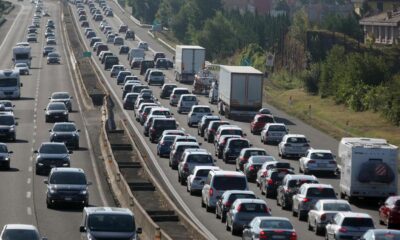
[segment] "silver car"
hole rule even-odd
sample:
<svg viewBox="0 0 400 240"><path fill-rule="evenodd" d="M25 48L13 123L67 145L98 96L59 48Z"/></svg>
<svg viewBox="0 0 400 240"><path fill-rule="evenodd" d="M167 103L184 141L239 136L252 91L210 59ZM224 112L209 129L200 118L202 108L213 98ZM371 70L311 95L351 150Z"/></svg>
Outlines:
<svg viewBox="0 0 400 240"><path fill-rule="evenodd" d="M220 168L216 166L195 166L192 172L187 178L187 191L191 194L189 195L193 195L197 192L200 192L203 188L205 181L207 178L209 171L214 170L220 170Z"/></svg>
<svg viewBox="0 0 400 240"><path fill-rule="evenodd" d="M384 229L370 229L359 239L362 240L395 240L400 239L400 230Z"/></svg>
<svg viewBox="0 0 400 240"><path fill-rule="evenodd" d="M278 148L278 155L283 158L290 156L300 157L304 156L310 147L309 142L305 136L304 135L296 134L288 134L283 137L283 138L281 142L279 143Z"/></svg>
<svg viewBox="0 0 400 240"><path fill-rule="evenodd" d="M265 144L270 143L278 143L282 141L283 136L287 134L289 130L287 129L285 124L281 123L267 123L262 130L260 136L261 134L261 142Z"/></svg>
<svg viewBox="0 0 400 240"><path fill-rule="evenodd" d="M321 235L325 230L326 224L332 220L335 215L339 212L352 212L351 207L347 200L338 200L324 199L318 201L313 208L309 211L308 216L308 229L315 231L316 235Z"/></svg>
<svg viewBox="0 0 400 240"><path fill-rule="evenodd" d="M242 238L243 240L264 239L297 239L297 235L295 230L293 226L288 218L280 217L275 217L270 216L266 217L257 217L252 220L244 229Z"/></svg>
<svg viewBox="0 0 400 240"><path fill-rule="evenodd" d="M198 104L198 100L195 94L184 94L182 96L181 94L179 101L177 105L177 111L178 113L182 113L189 112L192 107L193 106L197 104Z"/></svg>
<svg viewBox="0 0 400 240"><path fill-rule="evenodd" d="M2 231L0 235L0 239L20 239L39 240L47 240L47 238L41 237L38 230L35 226L31 225L19 224L8 224L4 226Z"/></svg>
<svg viewBox="0 0 400 240"><path fill-rule="evenodd" d="M308 150L305 156L300 158L299 161L299 171L304 173L307 174L311 172L328 172L333 175L337 172L337 164L334 156L330 150L311 149L309 150Z"/></svg>
<svg viewBox="0 0 400 240"><path fill-rule="evenodd" d="M184 94L190 94L189 90L186 88L174 88L171 93L169 99L169 104L173 106L177 105L181 95Z"/></svg>
<svg viewBox="0 0 400 240"><path fill-rule="evenodd" d="M373 221L370 215L364 213L346 212L340 212L336 214L336 215L326 227L325 239L329 240L352 239L358 239L367 231L375 228Z"/></svg>
<svg viewBox="0 0 400 240"><path fill-rule="evenodd" d="M12 155L13 151L8 151L7 145L4 143L0 143L0 167L1 167L8 170L10 169L11 153Z"/></svg>
<svg viewBox="0 0 400 240"><path fill-rule="evenodd" d="M184 151L181 158L182 160L178 165L178 180L181 184L182 185L186 184L186 182L187 178L196 166L214 166L214 160L212 157L211 153L207 152L207 150L203 149L191 149L189 148Z"/></svg>
<svg viewBox="0 0 400 240"><path fill-rule="evenodd" d="M260 199L236 199L227 213L226 222L226 230L231 231L232 235L237 235L243 231L244 225L248 225L255 217L267 216L271 216L270 210L267 205L265 201Z"/></svg>

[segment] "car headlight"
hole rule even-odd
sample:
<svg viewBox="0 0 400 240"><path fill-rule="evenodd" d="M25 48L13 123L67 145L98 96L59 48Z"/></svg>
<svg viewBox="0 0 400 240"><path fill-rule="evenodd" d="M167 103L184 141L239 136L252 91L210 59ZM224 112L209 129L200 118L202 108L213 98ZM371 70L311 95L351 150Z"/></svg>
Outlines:
<svg viewBox="0 0 400 240"><path fill-rule="evenodd" d="M10 132L14 132L15 131L15 127L10 127L9 130Z"/></svg>
<svg viewBox="0 0 400 240"><path fill-rule="evenodd" d="M65 110L63 114L66 115L69 113L66 111Z"/></svg>
<svg viewBox="0 0 400 240"><path fill-rule="evenodd" d="M85 195L87 194L87 190L82 190L81 189L80 194Z"/></svg>
<svg viewBox="0 0 400 240"><path fill-rule="evenodd" d="M49 191L50 194L55 194L57 191L58 190L54 188L50 188Z"/></svg>
<svg viewBox="0 0 400 240"><path fill-rule="evenodd" d="M6 161L9 161L10 159L11 158L7 157L3 159Z"/></svg>

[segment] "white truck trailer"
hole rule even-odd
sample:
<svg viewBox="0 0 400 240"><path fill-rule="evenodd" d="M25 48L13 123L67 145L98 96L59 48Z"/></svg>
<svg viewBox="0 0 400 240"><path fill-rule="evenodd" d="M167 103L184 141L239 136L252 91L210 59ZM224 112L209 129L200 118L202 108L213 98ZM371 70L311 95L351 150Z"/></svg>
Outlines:
<svg viewBox="0 0 400 240"><path fill-rule="evenodd" d="M219 75L218 108L219 113L226 116L228 118L251 118L262 108L263 90L263 74L258 70L250 66L231 66L221 65Z"/></svg>
<svg viewBox="0 0 400 240"><path fill-rule="evenodd" d="M342 163L340 185L340 194L341 198L347 197L349 202L353 201L357 198L386 198L392 195L397 195L398 177L397 167L398 147L390 144L385 139L363 138L343 138L339 144L338 153Z"/></svg>
<svg viewBox="0 0 400 240"><path fill-rule="evenodd" d="M29 46L16 46L12 48L13 54L13 59L14 64L21 63L26 63L29 67L30 69L31 65L31 62L32 58L31 53L31 47Z"/></svg>
<svg viewBox="0 0 400 240"><path fill-rule="evenodd" d="M200 70L204 68L205 64L205 48L200 46L184 45L177 45L175 53L175 65L174 63L175 69L174 68L175 76L175 80L179 82L194 83L195 74L199 72Z"/></svg>

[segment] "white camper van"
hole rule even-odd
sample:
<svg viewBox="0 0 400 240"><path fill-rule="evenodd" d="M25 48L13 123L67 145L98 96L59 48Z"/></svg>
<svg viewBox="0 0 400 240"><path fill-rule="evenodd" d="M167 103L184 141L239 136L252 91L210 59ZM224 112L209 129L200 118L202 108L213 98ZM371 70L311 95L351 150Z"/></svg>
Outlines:
<svg viewBox="0 0 400 240"><path fill-rule="evenodd" d="M385 139L363 138L343 138L339 144L338 150L342 165L340 184L340 195L342 199L347 196L349 201L353 201L359 197L368 197L385 198L391 195L397 195L398 176L397 169L398 147L390 144Z"/></svg>

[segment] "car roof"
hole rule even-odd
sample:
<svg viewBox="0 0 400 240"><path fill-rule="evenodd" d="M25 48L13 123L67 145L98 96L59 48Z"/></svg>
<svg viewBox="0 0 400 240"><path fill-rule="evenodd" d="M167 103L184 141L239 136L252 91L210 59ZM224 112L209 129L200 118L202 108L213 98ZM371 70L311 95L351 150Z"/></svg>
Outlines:
<svg viewBox="0 0 400 240"><path fill-rule="evenodd" d="M176 146L184 145L191 146L198 146L200 145L196 142L176 142L175 145Z"/></svg>
<svg viewBox="0 0 400 240"><path fill-rule="evenodd" d="M66 94L70 95L69 92L53 92L52 95L59 94Z"/></svg>
<svg viewBox="0 0 400 240"><path fill-rule="evenodd" d="M302 138L306 138L305 135L301 134L286 134L285 137L291 137Z"/></svg>
<svg viewBox="0 0 400 240"><path fill-rule="evenodd" d="M303 186L307 188L312 188L310 187L319 188L332 188L333 190L333 186L329 184L315 183L306 183L301 186Z"/></svg>
<svg viewBox="0 0 400 240"><path fill-rule="evenodd" d="M317 202L319 202L323 204L330 203L341 203L348 204L350 203L346 200L340 199L322 199Z"/></svg>
<svg viewBox="0 0 400 240"><path fill-rule="evenodd" d="M63 142L42 142L41 145L61 145L65 146L65 143Z"/></svg>
<svg viewBox="0 0 400 240"><path fill-rule="evenodd" d="M255 219L257 219L261 221L266 220L280 220L287 221L291 222L290 221L289 219L285 217L269 216L259 216L254 218Z"/></svg>
<svg viewBox="0 0 400 240"><path fill-rule="evenodd" d="M186 154L191 155L211 155L211 153L210 153L205 149L200 149L202 148L197 149L193 149L190 148L186 149L185 150Z"/></svg>
<svg viewBox="0 0 400 240"><path fill-rule="evenodd" d="M266 153L266 150L262 148L251 147L249 148L243 148L242 151L250 151L254 150L261 151L265 151Z"/></svg>
<svg viewBox="0 0 400 240"><path fill-rule="evenodd" d="M267 155L263 155L259 156L253 156L249 157L248 162L252 162L257 160L258 159L265 160L267 162L279 162L277 161L276 161L275 157Z"/></svg>
<svg viewBox="0 0 400 240"><path fill-rule="evenodd" d="M210 106L206 105L194 105L193 104L192 109L195 108L201 108L199 107L204 108L210 108Z"/></svg>
<svg viewBox="0 0 400 240"><path fill-rule="evenodd" d="M55 172L68 172L83 173L84 175L84 170L80 168L76 168L64 167L61 167L57 168L52 168L52 170L50 171Z"/></svg>
<svg viewBox="0 0 400 240"><path fill-rule="evenodd" d="M193 172L195 172L197 170L206 170L204 169L209 170L222 170L217 166L195 166Z"/></svg>
<svg viewBox="0 0 400 240"><path fill-rule="evenodd" d="M347 217L364 218L368 218L372 219L372 218L369 214L358 212L340 212L336 213L339 214L346 218Z"/></svg>
<svg viewBox="0 0 400 240"><path fill-rule="evenodd" d="M106 213L113 214L129 215L133 216L133 214L130 210L126 208L110 207L85 207L84 210L86 213L91 214L101 213L102 214L108 214Z"/></svg>
<svg viewBox="0 0 400 240"><path fill-rule="evenodd" d="M173 91L180 90L185 90L189 91L188 88L180 87L176 87L178 88L174 88Z"/></svg>
<svg viewBox="0 0 400 240"><path fill-rule="evenodd" d="M76 126L77 125L73 122L58 122L54 123L53 127L57 125L72 125Z"/></svg>
<svg viewBox="0 0 400 240"><path fill-rule="evenodd" d="M234 203L236 204L247 203L254 203L263 204L267 204L265 200L259 199L254 199L242 198L238 198L240 199L236 199Z"/></svg>
<svg viewBox="0 0 400 240"><path fill-rule="evenodd" d="M220 176L227 176L225 175L232 176L245 177L245 175L241 172L232 171L226 170L221 170L223 171L218 171L214 172L215 175Z"/></svg>
<svg viewBox="0 0 400 240"><path fill-rule="evenodd" d="M267 123L266 126L282 126L286 127L287 126L283 123Z"/></svg>
<svg viewBox="0 0 400 240"><path fill-rule="evenodd" d="M314 175L296 174L292 174L294 175L286 175L286 177L291 179L292 180L299 180L303 179L308 180L315 180L319 181L318 180Z"/></svg>
<svg viewBox="0 0 400 240"><path fill-rule="evenodd" d="M226 195L237 194L250 194L255 195L255 193L253 191L249 190L228 190L224 192L225 197Z"/></svg>
<svg viewBox="0 0 400 240"><path fill-rule="evenodd" d="M223 125L219 126L219 129L222 129L220 130L225 129L237 129L242 130L239 126L235 125Z"/></svg>
<svg viewBox="0 0 400 240"><path fill-rule="evenodd" d="M35 226L26 224L6 224L5 227L7 229L20 229L33 230L37 231L37 228Z"/></svg>
<svg viewBox="0 0 400 240"><path fill-rule="evenodd" d="M331 150L317 149L310 149L309 152L314 153L332 153Z"/></svg>

